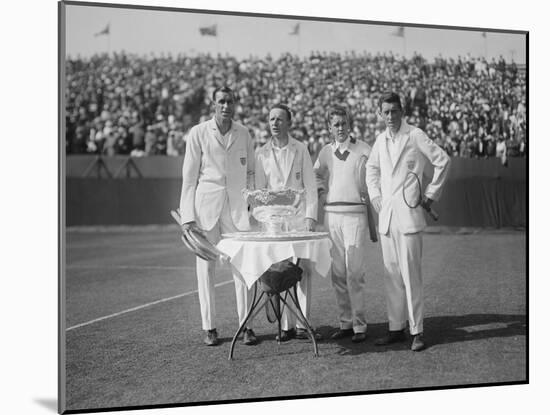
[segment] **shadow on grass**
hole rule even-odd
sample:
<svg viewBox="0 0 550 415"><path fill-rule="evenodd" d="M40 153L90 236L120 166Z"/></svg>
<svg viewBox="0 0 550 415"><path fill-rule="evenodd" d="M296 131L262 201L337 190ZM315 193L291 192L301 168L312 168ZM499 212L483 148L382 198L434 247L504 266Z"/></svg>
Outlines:
<svg viewBox="0 0 550 415"><path fill-rule="evenodd" d="M439 345L459 342L481 340L491 338L502 337L525 336L527 328L527 320L525 315L493 314L470 314L461 316L451 316L431 317L424 319L424 336L428 349ZM330 340L330 334L326 335L323 343L336 345L340 348L336 353L340 355L354 355L358 354L402 350L408 350L410 346L410 337L406 342L383 346L375 346L374 341L385 334L387 327L387 323L368 324L368 335L366 341L361 343L352 343L350 338L339 340ZM327 326L322 331L337 330Z"/></svg>
<svg viewBox="0 0 550 415"><path fill-rule="evenodd" d="M276 331L272 334L263 334L259 335L254 329L257 340L257 345L258 345L266 341L275 341ZM234 334L230 336L219 337L220 344L225 344L230 345L233 339ZM243 338L243 334L241 333L238 337L236 341L236 345L243 345L244 347Z"/></svg>
<svg viewBox="0 0 550 415"><path fill-rule="evenodd" d="M270 358L272 357L271 353L275 352L279 356L298 356L309 350L312 354L314 350L310 339L298 339L294 338L280 343L276 341L277 329L272 333L258 335L260 334L256 333L257 341L256 345L244 345L241 334L236 342L234 352L233 358L238 358L247 353L247 349L252 350L261 345L264 344L261 350L265 350L265 357ZM232 338L224 338L220 339L227 347L229 351ZM322 341L317 341L318 346L322 344Z"/></svg>

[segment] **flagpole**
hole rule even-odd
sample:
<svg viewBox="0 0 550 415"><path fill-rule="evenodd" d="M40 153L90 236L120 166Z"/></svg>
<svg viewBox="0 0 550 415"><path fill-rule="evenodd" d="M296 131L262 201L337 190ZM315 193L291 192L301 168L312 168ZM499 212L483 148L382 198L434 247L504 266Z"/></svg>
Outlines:
<svg viewBox="0 0 550 415"><path fill-rule="evenodd" d="M391 35L402 38L403 46L402 55L403 53L403 58L406 58L407 52L406 42L405 27L403 26L399 26L395 31L391 33ZM391 50L394 50L393 46Z"/></svg>
<svg viewBox="0 0 550 415"><path fill-rule="evenodd" d="M217 24L213 26L216 28L216 48L219 56L220 52L220 37L218 35L218 26Z"/></svg>

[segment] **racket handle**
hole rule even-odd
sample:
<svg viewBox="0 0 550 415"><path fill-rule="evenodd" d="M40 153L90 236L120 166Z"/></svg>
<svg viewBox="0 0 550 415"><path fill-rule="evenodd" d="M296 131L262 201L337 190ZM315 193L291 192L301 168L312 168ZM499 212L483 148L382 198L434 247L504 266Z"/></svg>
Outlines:
<svg viewBox="0 0 550 415"><path fill-rule="evenodd" d="M438 221L439 217L438 213L432 208L430 207L428 208L424 207L424 208L429 215L434 221Z"/></svg>
<svg viewBox="0 0 550 415"><path fill-rule="evenodd" d="M180 215L179 214L176 210L171 210L170 213L173 218L178 224L178 225L182 226L181 219Z"/></svg>
<svg viewBox="0 0 550 415"><path fill-rule="evenodd" d="M374 219L370 202L366 204L366 214L369 232L369 235L372 242L377 242L378 240L375 222Z"/></svg>

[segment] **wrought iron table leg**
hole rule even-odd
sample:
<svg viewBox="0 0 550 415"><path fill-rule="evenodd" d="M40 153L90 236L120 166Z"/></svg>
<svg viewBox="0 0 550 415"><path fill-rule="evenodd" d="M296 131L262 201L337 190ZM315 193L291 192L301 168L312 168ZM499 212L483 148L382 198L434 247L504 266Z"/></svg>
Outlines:
<svg viewBox="0 0 550 415"><path fill-rule="evenodd" d="M254 287L254 291L252 303L250 307L246 317L236 333L233 338L230 349L229 360L232 360L234 348L237 339L240 334L244 329L246 327L246 323L253 317L253 312L255 317L255 315L260 308L257 307L264 294L262 291L256 302L257 290L257 285L255 282Z"/></svg>
<svg viewBox="0 0 550 415"><path fill-rule="evenodd" d="M273 294L268 294L270 298L270 299L274 299L278 302L279 306L277 311L275 308L270 300L272 307L272 308L277 319L278 327L277 325L278 331L278 344L282 343L281 342L281 333L282 335L281 326L281 322L283 313L287 303L285 301L287 296L287 292L285 290L285 294L284 299L282 298L281 293Z"/></svg>
<svg viewBox="0 0 550 415"><path fill-rule="evenodd" d="M296 284L287 291L292 301L296 307L297 312L291 307L287 303L284 299L283 303L287 306L289 310L296 318L299 321L304 325L308 334L312 341L314 350L314 354L316 357L319 355L318 350L318 346L315 337L313 329L306 318L303 314L297 298ZM293 288L294 294L290 291Z"/></svg>

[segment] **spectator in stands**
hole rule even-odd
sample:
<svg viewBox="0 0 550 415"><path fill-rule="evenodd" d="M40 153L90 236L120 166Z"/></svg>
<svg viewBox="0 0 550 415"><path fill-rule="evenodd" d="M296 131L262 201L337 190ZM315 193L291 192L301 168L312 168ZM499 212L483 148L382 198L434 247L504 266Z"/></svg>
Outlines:
<svg viewBox="0 0 550 415"><path fill-rule="evenodd" d="M507 153L506 142L505 140L502 136L498 141L496 145L496 157L500 159L502 165L507 165Z"/></svg>
<svg viewBox="0 0 550 415"><path fill-rule="evenodd" d="M489 158L495 157L496 153L496 145L494 140L492 136L489 135L487 138L486 143L486 156Z"/></svg>
<svg viewBox="0 0 550 415"><path fill-rule="evenodd" d="M145 133L144 124L141 119L136 118L134 122L129 131L132 138L132 149L145 150Z"/></svg>
<svg viewBox="0 0 550 415"><path fill-rule="evenodd" d="M155 154L157 137L156 138L156 134L152 125L148 125L146 130L145 137L145 152L147 155L151 155Z"/></svg>
<svg viewBox="0 0 550 415"><path fill-rule="evenodd" d="M475 153L474 153L476 158L484 158L485 156L485 144L483 139L481 138L476 137L474 138L475 148Z"/></svg>
<svg viewBox="0 0 550 415"><path fill-rule="evenodd" d="M461 140L459 143L459 156L462 157L469 157L468 152L469 154L468 147L468 142L465 140Z"/></svg>
<svg viewBox="0 0 550 415"><path fill-rule="evenodd" d="M523 136L520 140L519 149L519 154L521 157L525 157L527 153L526 147L526 143L524 138Z"/></svg>
<svg viewBox="0 0 550 415"><path fill-rule="evenodd" d="M116 143L118 138L116 132L109 127L105 127L104 131L103 132L105 138L103 148L103 152L108 156L112 156L116 154L116 148L115 150Z"/></svg>

